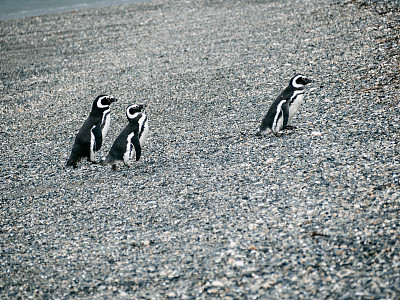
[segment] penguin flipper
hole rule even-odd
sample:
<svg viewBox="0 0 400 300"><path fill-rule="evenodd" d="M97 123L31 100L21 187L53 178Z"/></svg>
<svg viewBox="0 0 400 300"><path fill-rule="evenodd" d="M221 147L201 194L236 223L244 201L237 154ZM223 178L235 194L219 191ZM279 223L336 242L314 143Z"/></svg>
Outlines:
<svg viewBox="0 0 400 300"><path fill-rule="evenodd" d="M134 145L135 149L136 156L136 160L137 162L140 158L141 154L141 147L139 139L139 135L137 134L135 134L132 138L131 140L133 145Z"/></svg>
<svg viewBox="0 0 400 300"><path fill-rule="evenodd" d="M92 131L93 134L95 139L94 150L94 151L98 151L101 148L102 144L102 139L101 124L96 124L98 125L93 126Z"/></svg>
<svg viewBox="0 0 400 300"><path fill-rule="evenodd" d="M281 108L283 115L283 124L282 129L286 128L288 124L289 114L289 106L287 102L285 102L281 107Z"/></svg>

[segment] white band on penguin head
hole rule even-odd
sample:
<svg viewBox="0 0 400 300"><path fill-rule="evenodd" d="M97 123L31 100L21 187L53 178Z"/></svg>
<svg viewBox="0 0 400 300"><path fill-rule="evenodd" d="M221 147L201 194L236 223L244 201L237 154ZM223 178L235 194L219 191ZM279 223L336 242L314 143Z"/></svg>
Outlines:
<svg viewBox="0 0 400 300"><path fill-rule="evenodd" d="M137 116L138 113L139 115L139 112L137 112L137 109L140 107L136 104L129 106L126 111L127 118L130 119L131 119Z"/></svg>
<svg viewBox="0 0 400 300"><path fill-rule="evenodd" d="M300 89L305 87L305 85L300 83L297 83L297 80L303 78L304 80L304 76L300 74L298 75L293 78L291 83L294 88Z"/></svg>
<svg viewBox="0 0 400 300"><path fill-rule="evenodd" d="M111 105L107 104L103 104L102 102L104 99L108 99L110 97L108 96L102 96L104 97L100 97L97 102L97 107L100 108L107 108Z"/></svg>

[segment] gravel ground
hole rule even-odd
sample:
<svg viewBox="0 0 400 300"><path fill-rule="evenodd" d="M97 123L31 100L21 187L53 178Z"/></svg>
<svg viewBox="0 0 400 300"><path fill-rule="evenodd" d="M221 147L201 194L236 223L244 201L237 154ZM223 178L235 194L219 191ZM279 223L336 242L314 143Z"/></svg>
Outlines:
<svg viewBox="0 0 400 300"><path fill-rule="evenodd" d="M1 199L0 220L0 298L70 298L161 299L165 298L284 299L400 299L400 185L399 80L399 1L323 1L319 0L245 1L158 1L0 22L1 105L0 132ZM111 130L97 158L106 154L115 138L126 125L125 107L136 102L147 102L150 133L140 161L132 168L122 168L114 173L110 168L84 162L75 170L64 167L76 134L87 115L94 98L100 93L110 93L120 100L113 105ZM307 89L306 101L291 124L298 128L277 138L272 135L258 139L254 134L271 102L297 71L315 80Z"/></svg>

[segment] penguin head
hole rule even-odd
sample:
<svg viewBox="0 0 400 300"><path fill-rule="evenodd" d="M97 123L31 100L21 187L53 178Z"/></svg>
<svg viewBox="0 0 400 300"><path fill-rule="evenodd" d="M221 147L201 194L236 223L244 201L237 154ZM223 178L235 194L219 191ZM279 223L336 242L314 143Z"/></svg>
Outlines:
<svg viewBox="0 0 400 300"><path fill-rule="evenodd" d="M126 115L128 119L128 120L132 119L135 113L141 112L142 110L146 105L144 104L135 104L128 106L126 110Z"/></svg>
<svg viewBox="0 0 400 300"><path fill-rule="evenodd" d="M310 79L309 79L305 76L301 74L296 74L290 81L290 85L294 87L296 89L304 89L306 85L312 82L314 82Z"/></svg>
<svg viewBox="0 0 400 300"><path fill-rule="evenodd" d="M97 96L93 104L93 109L98 108L96 109L104 110L108 109L113 102L117 101L117 99L111 96L105 95L100 95L98 96Z"/></svg>

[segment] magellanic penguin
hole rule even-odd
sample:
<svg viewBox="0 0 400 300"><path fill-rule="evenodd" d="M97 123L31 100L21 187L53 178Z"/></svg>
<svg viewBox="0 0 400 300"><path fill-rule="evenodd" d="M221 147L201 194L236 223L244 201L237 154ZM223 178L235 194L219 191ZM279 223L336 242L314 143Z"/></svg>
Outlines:
<svg viewBox="0 0 400 300"><path fill-rule="evenodd" d="M102 159L101 164L106 165L112 164L112 170L116 170L118 164L124 163L126 166L130 166L129 161L135 157L136 161L140 159L142 151L142 147L144 146L149 130L147 116L142 110L146 106L143 104L136 104L129 106L126 110L126 115L129 123L116 139L106 157Z"/></svg>
<svg viewBox="0 0 400 300"><path fill-rule="evenodd" d="M77 163L83 158L87 158L91 162L95 163L95 152L99 150L108 132L110 125L110 105L117 100L114 97L106 95L100 95L93 101L92 110L76 136L70 157L65 165L70 166L77 167Z"/></svg>
<svg viewBox="0 0 400 300"><path fill-rule="evenodd" d="M271 132L276 136L279 136L279 131L286 128L289 129L294 127L288 125L298 110L304 98L304 90L306 85L313 81L302 75L298 74L291 78L289 84L277 98L272 104L262 122L256 135L262 135Z"/></svg>

